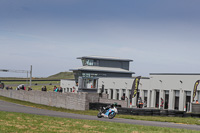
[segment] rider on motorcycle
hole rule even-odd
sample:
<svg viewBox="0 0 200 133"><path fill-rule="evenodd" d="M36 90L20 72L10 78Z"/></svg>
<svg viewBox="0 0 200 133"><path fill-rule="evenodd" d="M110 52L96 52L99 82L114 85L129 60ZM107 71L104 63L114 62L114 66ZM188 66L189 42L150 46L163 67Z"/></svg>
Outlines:
<svg viewBox="0 0 200 133"><path fill-rule="evenodd" d="M111 104L105 107L100 108L99 113L97 115L98 118L104 117L108 117L109 119L113 119L115 117L116 113L118 113L116 106L117 106L117 103L113 103L115 104Z"/></svg>
<svg viewBox="0 0 200 133"><path fill-rule="evenodd" d="M113 108L117 106L117 105L116 101L114 104L111 104L105 107L103 107L103 111L101 112L105 113L107 109L108 111L109 108Z"/></svg>

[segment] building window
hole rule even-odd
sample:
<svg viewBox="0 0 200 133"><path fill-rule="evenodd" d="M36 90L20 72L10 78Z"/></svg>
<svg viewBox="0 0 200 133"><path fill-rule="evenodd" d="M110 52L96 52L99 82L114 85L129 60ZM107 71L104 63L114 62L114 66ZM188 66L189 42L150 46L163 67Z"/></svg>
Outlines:
<svg viewBox="0 0 200 133"><path fill-rule="evenodd" d="M82 59L82 62L83 66L99 66L99 60L94 60L96 59L92 60L94 59Z"/></svg>
<svg viewBox="0 0 200 133"><path fill-rule="evenodd" d="M95 66L99 66L99 60L92 60L94 61L93 65Z"/></svg>
<svg viewBox="0 0 200 133"><path fill-rule="evenodd" d="M106 77L106 74L102 74L92 73L82 73L82 77Z"/></svg>
<svg viewBox="0 0 200 133"><path fill-rule="evenodd" d="M88 78L84 78L83 81L83 88L92 89L97 89L98 80L96 79Z"/></svg>

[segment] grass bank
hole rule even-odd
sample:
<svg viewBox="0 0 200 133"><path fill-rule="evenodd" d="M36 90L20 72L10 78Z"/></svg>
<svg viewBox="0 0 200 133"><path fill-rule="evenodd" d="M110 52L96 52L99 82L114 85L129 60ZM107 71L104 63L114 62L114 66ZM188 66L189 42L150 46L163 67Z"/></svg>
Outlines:
<svg viewBox="0 0 200 133"><path fill-rule="evenodd" d="M123 133L121 132L130 133L140 133L138 132L147 133L153 133L151 132L164 133L174 132L179 133L198 133L199 131L190 130L182 129L167 128L161 127L143 126L139 125L135 125L119 123L106 122L91 120L82 120L65 118L61 118L45 116L41 116L29 114L18 113L2 112L0 110L0 132L3 133L11 132L20 133L22 132L31 133L35 132L40 133L54 133L61 132L72 133L70 132L77 133L95 133L99 132L104 133Z"/></svg>
<svg viewBox="0 0 200 133"><path fill-rule="evenodd" d="M200 119L198 118L186 117L188 118L178 117L171 117L153 116L145 116L127 115L121 115L119 114L115 116L118 118L132 119L139 120L154 121L169 122L178 123L189 124L193 124L200 125ZM36 104L19 100L9 98L0 96L0 100L2 100L15 103L20 104L27 106L43 109L45 109L57 111L71 113L87 115L91 115L96 116L98 112L99 111L93 110L80 111L78 110L72 110L61 108L54 107L38 104Z"/></svg>
<svg viewBox="0 0 200 133"><path fill-rule="evenodd" d="M32 86L30 87L34 90L41 90L42 86L46 86L47 87L47 91L53 91L54 86L56 85L58 88L60 84L60 81L32 81ZM6 88L6 86L8 86L13 87L11 88L16 89L18 85L23 84L27 87L29 86L29 82L23 81L3 81L3 82Z"/></svg>

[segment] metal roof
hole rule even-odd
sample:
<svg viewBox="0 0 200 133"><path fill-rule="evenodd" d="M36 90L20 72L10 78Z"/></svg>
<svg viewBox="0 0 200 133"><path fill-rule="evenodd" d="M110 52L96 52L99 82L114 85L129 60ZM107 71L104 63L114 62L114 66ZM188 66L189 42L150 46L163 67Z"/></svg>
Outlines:
<svg viewBox="0 0 200 133"><path fill-rule="evenodd" d="M150 73L150 75L200 75L200 73Z"/></svg>
<svg viewBox="0 0 200 133"><path fill-rule="evenodd" d="M131 62L134 60L128 59L124 59L116 57L112 57L100 56L84 56L82 57L77 57L77 59L95 59L108 60L114 60L123 61L127 61Z"/></svg>
<svg viewBox="0 0 200 133"><path fill-rule="evenodd" d="M119 68L104 67L94 66L83 66L81 67L80 67L76 69L70 69L70 71L82 70L83 71L95 71L104 72L108 72L123 73L129 73L136 74L134 72Z"/></svg>

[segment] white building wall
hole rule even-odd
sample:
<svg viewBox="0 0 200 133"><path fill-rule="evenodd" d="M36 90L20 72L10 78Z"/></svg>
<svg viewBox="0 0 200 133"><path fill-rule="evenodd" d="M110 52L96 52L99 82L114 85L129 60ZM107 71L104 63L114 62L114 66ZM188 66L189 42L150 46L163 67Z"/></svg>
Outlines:
<svg viewBox="0 0 200 133"><path fill-rule="evenodd" d="M188 90L193 91L194 83L198 80L200 80L200 75L150 75L151 84L151 88L155 88L156 89L160 88L162 90L174 90L172 89L177 90L175 89L181 90L179 89L184 90ZM181 82L182 80L182 84Z"/></svg>
<svg viewBox="0 0 200 133"><path fill-rule="evenodd" d="M186 99L185 92L186 91L190 91L191 93L191 101L192 103L194 85L197 80L200 80L200 74L150 74L150 90L152 90L157 89L161 91L168 90L169 90L169 108L167 109L172 109L173 111L175 104L175 90L179 90L180 91L179 96L179 110L184 110L186 102L185 104ZM199 90L200 88L200 86L198 86L197 90ZM197 99L197 96L194 98ZM160 95L162 95L161 92ZM190 107L191 109L191 106Z"/></svg>
<svg viewBox="0 0 200 133"><path fill-rule="evenodd" d="M192 102L193 93L194 85L197 80L200 80L200 74L150 74L150 78L142 78L141 77L139 86L140 98L141 96L144 101L144 91L147 91L147 107L149 107L154 108L156 103L156 91L160 92L159 93L159 107L160 109L161 102L161 98L165 99L165 91L169 91L169 95L168 108L174 110L175 104L175 91L179 89L179 104L178 106L179 110L185 110L186 100L186 92L190 90L191 94L190 101ZM107 90L108 95L109 94L108 98L111 99L115 99L119 98L120 101L122 96L124 92L128 100L132 100L132 106L135 107L137 102L136 96L135 98L133 98L129 99L130 98L131 90L133 84L134 78L117 78L102 77L98 78L98 90L102 89L102 85L104 85L104 90ZM61 80L61 87L65 88L65 90L68 91L66 88L71 88L76 87L74 80ZM200 98L200 92L196 94L195 100ZM197 90L200 90L200 86L198 86ZM117 97L117 93L119 93L119 97ZM191 105L190 107L190 112L191 110Z"/></svg>
<svg viewBox="0 0 200 133"><path fill-rule="evenodd" d="M123 89L127 90L125 92L126 97L129 99L130 93L131 95L130 91L131 91L134 79L135 78L113 78L103 77L98 79L98 89L100 90L103 84L104 86L104 88L110 90L108 91L109 95L109 98L111 98L111 93L110 89L114 90L113 91L113 99L117 99L117 91L119 91L119 100L121 100L121 96L123 95L122 93L122 89ZM138 88L141 95L142 99L144 99L144 90L149 90L149 86L150 82L149 78L144 78L140 79L140 81L139 88ZM134 98L132 98L132 105L135 106L137 101L136 97Z"/></svg>
<svg viewBox="0 0 200 133"><path fill-rule="evenodd" d="M73 80L61 79L60 83L60 87L62 87L64 91L62 92L73 92L73 90L76 90L74 92L77 92L78 88L75 83L75 80Z"/></svg>

